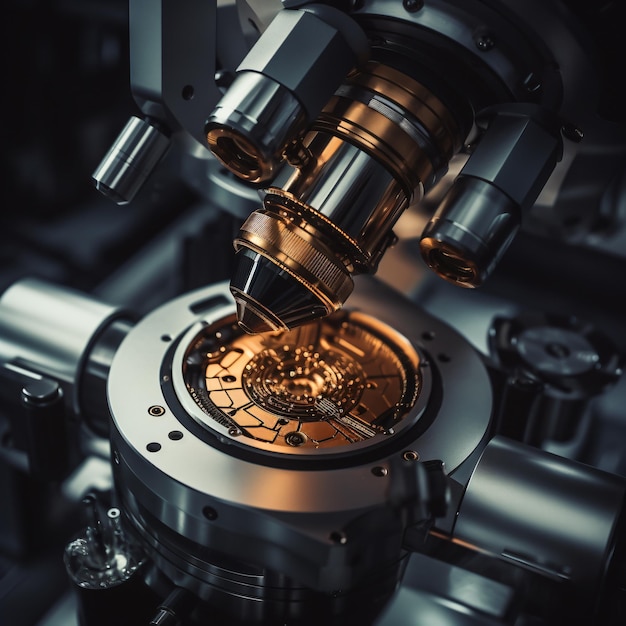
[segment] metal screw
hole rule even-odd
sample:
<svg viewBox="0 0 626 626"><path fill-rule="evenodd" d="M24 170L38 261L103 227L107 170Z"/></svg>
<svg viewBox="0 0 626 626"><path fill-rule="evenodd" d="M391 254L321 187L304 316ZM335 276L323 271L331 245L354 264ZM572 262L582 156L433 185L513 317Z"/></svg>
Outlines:
<svg viewBox="0 0 626 626"><path fill-rule="evenodd" d="M149 407L148 412L150 415L155 416L159 416L163 415L165 412L165 408L159 405L154 405Z"/></svg>
<svg viewBox="0 0 626 626"><path fill-rule="evenodd" d="M495 45L495 41L491 36L487 34L483 34L478 37L475 41L475 43L478 49L484 52L492 49Z"/></svg>
<svg viewBox="0 0 626 626"><path fill-rule="evenodd" d="M288 445L296 447L300 446L306 443L307 439L306 435L303 433L298 431L294 431L285 435L285 440Z"/></svg>
<svg viewBox="0 0 626 626"><path fill-rule="evenodd" d="M218 517L218 513L217 512L213 507L209 506L205 506L204 508L203 506L202 512L205 518L210 521L214 521Z"/></svg>
<svg viewBox="0 0 626 626"><path fill-rule="evenodd" d="M566 124L560 129L564 137L578 144L584 138L584 134L582 130L572 124Z"/></svg>
<svg viewBox="0 0 626 626"><path fill-rule="evenodd" d="M407 461L416 461L419 459L419 455L416 451L412 450L407 450L402 454L402 458Z"/></svg>
<svg viewBox="0 0 626 626"><path fill-rule="evenodd" d="M403 6L406 11L412 13L416 12L420 10L424 7L424 0L403 0Z"/></svg>

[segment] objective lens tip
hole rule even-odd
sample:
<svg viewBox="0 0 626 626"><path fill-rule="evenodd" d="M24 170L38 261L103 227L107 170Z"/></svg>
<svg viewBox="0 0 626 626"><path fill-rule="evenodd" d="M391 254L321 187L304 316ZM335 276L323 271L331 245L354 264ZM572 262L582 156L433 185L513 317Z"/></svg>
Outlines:
<svg viewBox="0 0 626 626"><path fill-rule="evenodd" d="M284 329L273 322L259 310L248 301L235 296L238 324L247 334L256 334Z"/></svg>

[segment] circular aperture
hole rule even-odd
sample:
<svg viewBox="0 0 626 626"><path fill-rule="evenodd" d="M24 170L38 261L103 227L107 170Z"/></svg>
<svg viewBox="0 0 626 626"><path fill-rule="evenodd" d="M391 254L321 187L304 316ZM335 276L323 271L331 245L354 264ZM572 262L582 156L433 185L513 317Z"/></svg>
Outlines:
<svg viewBox="0 0 626 626"><path fill-rule="evenodd" d="M253 183L260 182L264 170L263 159L256 146L244 136L232 129L217 126L208 131L207 136L208 144L215 155L222 163L226 167L240 178Z"/></svg>

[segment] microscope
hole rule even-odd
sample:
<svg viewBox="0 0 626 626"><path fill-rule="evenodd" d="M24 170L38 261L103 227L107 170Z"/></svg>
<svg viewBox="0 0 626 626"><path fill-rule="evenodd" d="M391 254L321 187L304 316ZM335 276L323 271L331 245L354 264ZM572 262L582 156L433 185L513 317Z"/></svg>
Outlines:
<svg viewBox="0 0 626 626"><path fill-rule="evenodd" d="M16 442L1 462L61 490L94 458L100 459L105 481L90 481L76 499L76 524L60 555L71 595L72 624L147 626L303 626L316 625L539 626L621 624L626 616L626 544L623 357L626 344L620 306L622 232L619 225L626 204L626 116L614 102L617 61L581 2L528 0L240 0L129 0L131 93L138 108L92 175L95 188L116 204L131 207L166 163L233 228L226 245L204 255L210 265L228 257L229 278L194 287L143 312L34 277L18 280L0 298L1 413ZM615 301L584 297L596 279L598 291L609 281ZM530 294L515 281L526 272L537 279ZM496 309L472 314L485 292ZM478 319L479 337L462 322ZM602 9L615 17L614 2Z"/></svg>

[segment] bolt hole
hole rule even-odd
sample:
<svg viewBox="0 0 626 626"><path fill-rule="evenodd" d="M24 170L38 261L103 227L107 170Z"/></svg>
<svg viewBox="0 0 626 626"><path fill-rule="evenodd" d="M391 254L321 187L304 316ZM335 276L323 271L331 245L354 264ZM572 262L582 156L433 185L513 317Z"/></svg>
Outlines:
<svg viewBox="0 0 626 626"><path fill-rule="evenodd" d="M175 430L174 431L170 431L168 434L169 439L175 441L177 441L183 438L183 434L181 431Z"/></svg>
<svg viewBox="0 0 626 626"><path fill-rule="evenodd" d="M299 431L296 431L285 434L285 440L287 444L294 447L298 447L304 445L307 441L307 436L303 433Z"/></svg>
<svg viewBox="0 0 626 626"><path fill-rule="evenodd" d="M155 416L162 416L165 412L165 408L159 405L154 405L149 407L148 412L150 415Z"/></svg>
<svg viewBox="0 0 626 626"><path fill-rule="evenodd" d="M160 451L162 445L156 442L150 442L146 447L147 450L152 453Z"/></svg>
<svg viewBox="0 0 626 626"><path fill-rule="evenodd" d="M412 450L407 450L403 453L402 458L407 461L415 461L419 460L419 455L416 451Z"/></svg>
<svg viewBox="0 0 626 626"><path fill-rule="evenodd" d="M444 353L440 353L438 356L438 360L443 363L447 363L451 361L451 357L448 355Z"/></svg>
<svg viewBox="0 0 626 626"><path fill-rule="evenodd" d="M213 521L217 519L218 515L217 511L212 507L210 506L206 506L202 508L202 513L205 518L210 521Z"/></svg>
<svg viewBox="0 0 626 626"><path fill-rule="evenodd" d="M194 87L191 85L187 85L183 87L182 94L183 99L188 101L193 99L195 92Z"/></svg>
<svg viewBox="0 0 626 626"><path fill-rule="evenodd" d="M344 532L340 531L333 531L330 535L329 537L332 542L336 544L340 544L343 545L347 543L347 538Z"/></svg>
<svg viewBox="0 0 626 626"><path fill-rule="evenodd" d="M116 507L112 507L107 510L107 517L110 519L114 520L120 518L121 513L120 509Z"/></svg>
<svg viewBox="0 0 626 626"><path fill-rule="evenodd" d="M161 336L161 340L164 342L169 342L173 339L172 338L169 334L164 334Z"/></svg>
<svg viewBox="0 0 626 626"><path fill-rule="evenodd" d="M429 341L434 340L436 335L434 331L426 331L422 333L422 338L425 340Z"/></svg>

